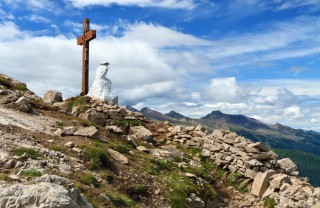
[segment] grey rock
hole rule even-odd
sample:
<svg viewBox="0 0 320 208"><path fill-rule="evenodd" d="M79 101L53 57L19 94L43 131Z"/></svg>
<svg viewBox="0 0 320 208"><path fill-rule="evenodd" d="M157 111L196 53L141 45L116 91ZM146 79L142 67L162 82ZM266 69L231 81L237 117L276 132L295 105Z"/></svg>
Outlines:
<svg viewBox="0 0 320 208"><path fill-rule="evenodd" d="M92 205L87 202L77 189L66 189L64 186L52 183L44 182L33 184L28 185L20 184L16 184L10 185L8 184L0 185L0 203L1 207L35 207L39 207L40 204L42 208L70 208L77 207L88 208L92 208Z"/></svg>
<svg viewBox="0 0 320 208"><path fill-rule="evenodd" d="M199 125L195 127L194 131L205 131L205 127L199 124Z"/></svg>
<svg viewBox="0 0 320 208"><path fill-rule="evenodd" d="M77 130L74 134L74 135L79 136L83 136L87 137L96 138L98 139L100 137L99 132L95 126L91 126L89 127L84 127Z"/></svg>
<svg viewBox="0 0 320 208"><path fill-rule="evenodd" d="M106 129L112 133L121 134L123 134L123 131L117 126L114 125L110 126L106 126Z"/></svg>
<svg viewBox="0 0 320 208"><path fill-rule="evenodd" d="M276 189L280 188L281 187L283 183L288 183L290 182L289 177L285 174L275 174L277 175L273 175L271 178L270 187Z"/></svg>
<svg viewBox="0 0 320 208"><path fill-rule="evenodd" d="M263 163L255 159L251 159L250 161L247 161L247 165L248 164L251 166L263 166Z"/></svg>
<svg viewBox="0 0 320 208"><path fill-rule="evenodd" d="M244 172L245 177L252 179L254 179L256 176L258 172L254 170L250 169L246 169L245 174Z"/></svg>
<svg viewBox="0 0 320 208"><path fill-rule="evenodd" d="M62 131L62 135L72 135L77 131L77 127L71 126L67 126L69 127L64 127Z"/></svg>
<svg viewBox="0 0 320 208"><path fill-rule="evenodd" d="M62 95L62 93L61 92L49 90L50 91L45 92L43 99L44 102L52 104L58 102L63 102Z"/></svg>
<svg viewBox="0 0 320 208"><path fill-rule="evenodd" d="M19 98L15 103L15 106L16 104L18 110L22 112L28 113L32 112L31 104L30 104L28 99L25 97L23 96Z"/></svg>
<svg viewBox="0 0 320 208"><path fill-rule="evenodd" d="M0 152L0 163L3 163L11 159L12 158L9 153L1 151Z"/></svg>
<svg viewBox="0 0 320 208"><path fill-rule="evenodd" d="M141 152L150 152L146 147L142 146L138 146L136 149Z"/></svg>
<svg viewBox="0 0 320 208"><path fill-rule="evenodd" d="M203 149L201 153L202 156L205 157L209 157L211 153L209 150L205 149Z"/></svg>
<svg viewBox="0 0 320 208"><path fill-rule="evenodd" d="M83 152L82 151L82 149L75 147L74 148L73 146L72 151L79 153Z"/></svg>
<svg viewBox="0 0 320 208"><path fill-rule="evenodd" d="M267 171L263 172L265 173L260 172L257 174L253 182L251 190L251 193L256 196L261 197L267 189L269 185L269 178L273 175L277 173L273 170L269 170Z"/></svg>
<svg viewBox="0 0 320 208"><path fill-rule="evenodd" d="M188 203L188 207L197 208L203 208L205 207L205 203L204 202L201 198L197 197L195 193L191 193L189 198L186 199Z"/></svg>
<svg viewBox="0 0 320 208"><path fill-rule="evenodd" d="M269 150L267 146L263 143L259 142L255 142L257 143L249 144L248 147L254 147L260 149L261 151L268 152Z"/></svg>
<svg viewBox="0 0 320 208"><path fill-rule="evenodd" d="M260 153L260 149L259 149L255 147L253 147L247 146L246 148L245 146L245 151L248 153Z"/></svg>
<svg viewBox="0 0 320 208"><path fill-rule="evenodd" d="M148 142L154 142L154 137L153 133L149 130L142 126L132 126L134 127L130 127L131 132L134 134L140 139L144 140Z"/></svg>
<svg viewBox="0 0 320 208"><path fill-rule="evenodd" d="M128 158L122 154L114 150L110 149L108 149L108 152L113 159L122 164L125 165L129 163L128 160Z"/></svg>
<svg viewBox="0 0 320 208"><path fill-rule="evenodd" d="M91 112L87 112L79 115L79 117L90 121L97 125L101 126L105 126L106 123L106 119L104 114L99 112L93 111L89 111Z"/></svg>
<svg viewBox="0 0 320 208"><path fill-rule="evenodd" d="M284 170L289 173L294 171L297 170L297 166L296 165L292 160L288 158L283 158L285 159L278 160L277 162L280 168Z"/></svg>
<svg viewBox="0 0 320 208"><path fill-rule="evenodd" d="M68 142L63 145L70 148L73 148L75 146L73 142Z"/></svg>
<svg viewBox="0 0 320 208"><path fill-rule="evenodd" d="M105 206L106 205L110 204L111 201L109 197L108 198L105 194L101 194L98 198L100 202L101 200L102 204L103 202Z"/></svg>

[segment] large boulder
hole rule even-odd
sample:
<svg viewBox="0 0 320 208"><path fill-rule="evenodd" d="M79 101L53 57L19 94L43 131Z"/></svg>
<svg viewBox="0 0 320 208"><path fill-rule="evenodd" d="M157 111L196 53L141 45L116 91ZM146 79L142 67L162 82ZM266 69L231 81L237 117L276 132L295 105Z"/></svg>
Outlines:
<svg viewBox="0 0 320 208"><path fill-rule="evenodd" d="M22 112L29 113L33 110L32 109L31 105L29 101L26 97L23 96L21 97L16 101L15 100L15 105L18 110Z"/></svg>
<svg viewBox="0 0 320 208"><path fill-rule="evenodd" d="M63 184L65 184L67 180L60 177L51 177L46 175L45 178L34 184L0 184L0 207L25 207L58 208L71 208L75 207L88 208L92 208L92 205L87 202L85 198L81 195L77 189L64 187Z"/></svg>
<svg viewBox="0 0 320 208"><path fill-rule="evenodd" d="M89 111L91 112L87 112L79 115L79 117L90 121L100 126L104 126L106 123L106 119L104 114L99 112L93 111Z"/></svg>
<svg viewBox="0 0 320 208"><path fill-rule="evenodd" d="M153 133L149 130L142 126L134 126L130 128L131 132L135 135L140 139L144 140L148 142L154 142L154 138L152 137L154 137Z"/></svg>
<svg viewBox="0 0 320 208"><path fill-rule="evenodd" d="M89 127L84 127L77 130L74 134L74 135L79 136L89 137L99 139L100 135L99 132L95 126L91 126Z"/></svg>
<svg viewBox="0 0 320 208"><path fill-rule="evenodd" d="M279 162L277 162L280 168L284 170L288 173L292 172L296 170L297 170L297 166L296 165L291 159L287 158L283 158L283 159L277 161Z"/></svg>
<svg viewBox="0 0 320 208"><path fill-rule="evenodd" d="M49 90L50 91L45 92L43 99L44 102L52 104L58 102L63 102L62 94L61 92Z"/></svg>
<svg viewBox="0 0 320 208"><path fill-rule="evenodd" d="M268 188L269 186L269 180L272 175L276 174L277 173L273 170L268 170L264 172L259 172L255 177L252 186L251 193L256 196L261 197Z"/></svg>
<svg viewBox="0 0 320 208"><path fill-rule="evenodd" d="M122 164L125 165L129 163L128 160L128 158L122 154L114 150L110 149L108 149L108 152L113 159Z"/></svg>

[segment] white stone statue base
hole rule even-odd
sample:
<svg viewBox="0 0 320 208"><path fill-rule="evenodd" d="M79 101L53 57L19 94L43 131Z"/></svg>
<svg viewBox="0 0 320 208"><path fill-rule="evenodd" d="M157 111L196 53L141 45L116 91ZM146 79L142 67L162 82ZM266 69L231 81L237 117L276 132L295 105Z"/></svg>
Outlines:
<svg viewBox="0 0 320 208"><path fill-rule="evenodd" d="M117 96L111 92L111 87L112 83L106 76L106 75L108 71L108 67L109 63L103 63L96 69L95 79L89 91L88 96L99 99L111 105L118 105L118 96Z"/></svg>

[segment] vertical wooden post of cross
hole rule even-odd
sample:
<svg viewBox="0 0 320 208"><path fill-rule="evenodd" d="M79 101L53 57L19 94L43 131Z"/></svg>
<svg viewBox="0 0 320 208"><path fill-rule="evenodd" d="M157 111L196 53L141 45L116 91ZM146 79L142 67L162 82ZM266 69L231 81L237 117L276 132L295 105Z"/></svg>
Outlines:
<svg viewBox="0 0 320 208"><path fill-rule="evenodd" d="M90 30L90 19L85 18L83 22L83 34L77 38L77 45L81 45L83 46L82 59L82 90L80 95L84 96L85 95L88 93L89 71L89 41L90 41L96 38L96 31L94 30Z"/></svg>

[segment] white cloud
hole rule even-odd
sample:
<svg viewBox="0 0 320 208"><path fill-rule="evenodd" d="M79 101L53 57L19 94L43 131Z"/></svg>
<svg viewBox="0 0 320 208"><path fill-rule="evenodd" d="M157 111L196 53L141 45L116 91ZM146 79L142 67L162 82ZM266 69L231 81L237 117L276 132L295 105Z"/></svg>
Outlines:
<svg viewBox="0 0 320 208"><path fill-rule="evenodd" d="M143 100L161 97L173 98L177 99L183 95L182 91L182 79L172 66L167 63L166 57L161 55L159 46L168 45L170 41L179 36L180 40L179 46L183 46L183 39L185 39L186 47L204 42L201 40L179 32L150 24L141 23L149 36L146 42L135 36L133 31L139 30L140 26L138 23L127 27L131 30L124 31L122 37L108 36L102 36L91 42L90 69L90 81L92 82L95 69L102 61L107 61L111 63L108 75L113 82L113 90L119 94L120 98L120 103L129 103L142 102ZM40 95L49 89L53 89L62 91L65 97L77 95L80 91L81 71L81 47L76 45L76 41L75 37L70 39L63 36L49 37L33 37L31 33L24 31L20 31L18 27L11 21L0 26L8 32L11 42L0 42L0 46L3 50L0 53L0 62L7 67L1 72L10 75L27 83L30 88ZM157 33L148 32L154 30L160 32L165 39L169 39L158 45L153 39L158 39Z"/></svg>
<svg viewBox="0 0 320 208"><path fill-rule="evenodd" d="M10 41L25 37L27 36L27 33L23 31L21 31L17 25L13 22L9 21L4 22L0 23L0 30L2 33L0 37L0 40L3 41Z"/></svg>
<svg viewBox="0 0 320 208"><path fill-rule="evenodd" d="M47 0L3 0L5 4L10 6L10 7L15 9L20 8L29 9L27 10L36 11L48 11L57 14L61 13L61 8L57 6L55 1Z"/></svg>
<svg viewBox="0 0 320 208"><path fill-rule="evenodd" d="M288 1L282 0L274 0L275 3L278 3L277 10L284 10L291 9L299 7L305 7L310 6L319 8L320 6L320 2L317 0L292 0Z"/></svg>
<svg viewBox="0 0 320 208"><path fill-rule="evenodd" d="M232 102L230 103L238 102L243 99L247 99L251 96L256 94L260 92L260 88L249 84L243 85L238 85L235 77L228 77L226 78L216 78L212 79L210 84L208 88L204 89L204 93L202 97L203 99L212 101L217 102Z"/></svg>
<svg viewBox="0 0 320 208"><path fill-rule="evenodd" d="M171 9L189 9L187 10L193 9L197 6L196 5L193 0L65 0L66 2L70 2L74 7L81 8L89 6L98 6L96 5L105 6L110 6L114 4L120 5L123 6L128 6L149 7L155 7Z"/></svg>
<svg viewBox="0 0 320 208"><path fill-rule="evenodd" d="M295 105L284 109L284 115L291 120L297 119L302 117L300 110L300 107L299 106L295 106Z"/></svg>
<svg viewBox="0 0 320 208"><path fill-rule="evenodd" d="M30 16L26 16L25 19L33 22L40 23L50 23L51 21L51 20L43 16L42 16L35 14L31 14Z"/></svg>
<svg viewBox="0 0 320 208"><path fill-rule="evenodd" d="M305 126L316 126L319 117L308 113L316 111L320 100L315 96L319 96L318 80L291 80L287 79L275 80L251 80L250 84L241 82L234 77L216 78L210 80L206 78L199 81L196 75L191 74L204 68L211 73L210 77L215 72L212 66L212 59L207 56L209 52L213 57L213 63L225 64L231 59L242 58L244 54L250 54L260 52L255 55L261 57L274 54L276 49L284 48L291 44L301 41L310 40L310 27L303 28L300 33L303 37L296 38L289 31L294 32L294 29L283 30L283 37L279 37L279 42L274 38L270 38L260 33L255 33L234 38L228 38L216 41L210 41L180 32L176 29L169 28L159 25L141 22L133 24L124 23L120 25L92 25L99 29L116 28L117 35L109 34L102 35L90 43L90 81L92 82L95 68L103 61L107 61L111 63L108 76L113 82L113 89L119 96L120 104L135 104L139 106L147 105L163 111L176 110L188 116L201 117L214 110L218 109L226 113L237 114L242 114L259 118L268 123L274 123L279 122L298 127ZM49 89L62 90L64 97L78 95L80 91L81 77L81 47L76 45L76 38L60 36L52 37L35 37L29 31L22 31L12 22L5 22L0 24L0 30L10 35L0 37L0 62L5 67L1 72L12 76L27 83L30 88L40 95ZM82 29L82 24L66 21L65 24L71 27ZM265 46L262 43L276 41ZM236 67L241 61L235 60ZM207 86L207 91L203 90L202 86ZM311 34L315 33L312 28ZM280 33L269 33L274 34L280 35Z"/></svg>
<svg viewBox="0 0 320 208"><path fill-rule="evenodd" d="M201 39L191 35L182 33L173 29L168 28L163 26L152 24L148 24L141 22L143 23L138 23L133 25L129 25L124 35L124 39L133 39L145 42L150 44L156 47L168 47L189 46L200 46L211 45L211 42L203 39Z"/></svg>

